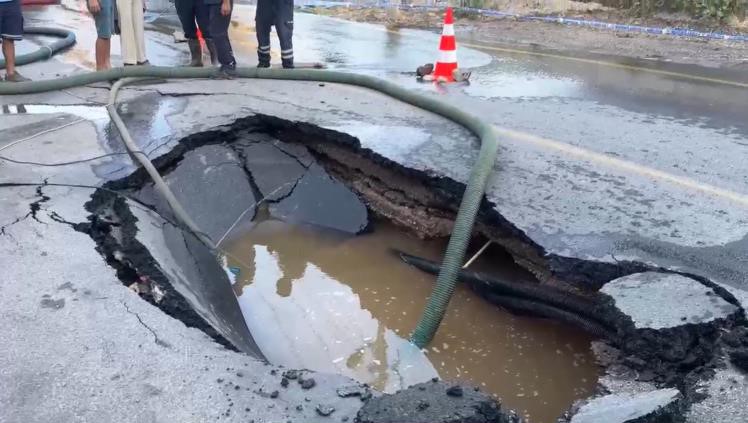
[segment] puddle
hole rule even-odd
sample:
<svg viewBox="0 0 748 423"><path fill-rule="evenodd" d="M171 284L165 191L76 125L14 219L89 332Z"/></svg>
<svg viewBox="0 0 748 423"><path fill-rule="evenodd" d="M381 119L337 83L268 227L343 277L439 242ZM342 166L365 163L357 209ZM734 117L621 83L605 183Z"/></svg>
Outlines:
<svg viewBox="0 0 748 423"><path fill-rule="evenodd" d="M64 113L73 115L83 119L94 121L105 120L110 120L106 109L102 106L76 105L31 105L18 104L16 105L3 105L0 108L0 114L47 114Z"/></svg>
<svg viewBox="0 0 748 423"><path fill-rule="evenodd" d="M385 222L375 221L373 233L353 237L292 225L270 219L260 222L248 232L228 242L223 260L248 325L257 343L271 362L289 367L341 373L388 392L428 379L437 374L444 379L461 381L478 386L500 397L506 405L529 417L531 422L551 423L576 400L593 393L598 371L589 349L590 338L570 328L545 320L517 317L502 311L474 294L466 287L458 288L442 327L425 355L406 341L433 286L434 278L404 264L390 252L392 247L437 260L444 248L444 241L424 241L411 237ZM492 254L490 260L477 261L475 267L517 279L530 278L522 270Z"/></svg>

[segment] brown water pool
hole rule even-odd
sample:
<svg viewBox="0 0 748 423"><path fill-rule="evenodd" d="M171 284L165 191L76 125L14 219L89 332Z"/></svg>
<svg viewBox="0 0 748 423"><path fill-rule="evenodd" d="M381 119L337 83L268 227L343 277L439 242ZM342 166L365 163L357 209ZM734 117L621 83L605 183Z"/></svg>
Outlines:
<svg viewBox="0 0 748 423"><path fill-rule="evenodd" d="M340 373L388 392L437 376L478 386L500 398L505 405L516 410L534 423L551 423L575 400L592 394L599 372L590 351L590 338L577 330L548 320L514 316L481 299L465 286L458 288L443 323L431 345L422 352L407 341L431 291L435 278L403 263L390 250L395 248L427 258L438 259L444 250L445 241L421 241L384 222L375 222L373 233L352 237L291 225L275 220L263 220L247 232L228 241L223 259L249 327L257 343L271 362L289 367ZM506 258L494 252L484 256L473 266L516 279L530 279L528 275Z"/></svg>

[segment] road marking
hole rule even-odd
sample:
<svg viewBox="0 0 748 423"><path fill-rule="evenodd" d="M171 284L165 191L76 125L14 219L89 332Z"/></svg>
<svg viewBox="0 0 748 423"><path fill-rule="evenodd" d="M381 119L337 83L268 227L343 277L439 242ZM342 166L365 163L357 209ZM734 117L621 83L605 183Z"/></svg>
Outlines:
<svg viewBox="0 0 748 423"><path fill-rule="evenodd" d="M676 175L635 163L565 143L502 127L494 126L499 135L516 140L533 144L545 148L549 148L593 162L627 171L654 179L666 181L679 186L729 200L740 205L748 207L748 195L700 182L687 177Z"/></svg>

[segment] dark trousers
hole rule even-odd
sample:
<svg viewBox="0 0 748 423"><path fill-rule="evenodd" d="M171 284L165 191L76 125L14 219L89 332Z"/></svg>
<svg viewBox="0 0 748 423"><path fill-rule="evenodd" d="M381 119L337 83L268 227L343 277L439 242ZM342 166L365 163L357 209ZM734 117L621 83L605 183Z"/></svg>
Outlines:
<svg viewBox="0 0 748 423"><path fill-rule="evenodd" d="M175 0L175 7L186 39L197 39L197 28L199 28L204 39L211 39L209 13L209 6L204 4L203 0Z"/></svg>
<svg viewBox="0 0 748 423"><path fill-rule="evenodd" d="M288 63L293 64L293 43L292 45L294 4L293 0L258 0L256 15L256 30L258 42L258 58L261 64L270 62L270 35L271 27L275 26L281 46L281 54L284 64Z"/></svg>
<svg viewBox="0 0 748 423"><path fill-rule="evenodd" d="M221 3L208 5L209 9L210 33L214 44L215 44L218 60L222 68L235 69L236 63L228 35L228 30L231 19L231 14L224 16L221 13Z"/></svg>

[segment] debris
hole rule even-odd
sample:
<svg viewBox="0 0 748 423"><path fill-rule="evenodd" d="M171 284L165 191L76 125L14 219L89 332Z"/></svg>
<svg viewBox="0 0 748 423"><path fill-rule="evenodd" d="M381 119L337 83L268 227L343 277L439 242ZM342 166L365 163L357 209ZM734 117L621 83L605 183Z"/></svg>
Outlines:
<svg viewBox="0 0 748 423"><path fill-rule="evenodd" d="M419 79L424 77L433 73L434 68L434 64L428 63L426 64L418 67L416 71L416 74Z"/></svg>
<svg viewBox="0 0 748 423"><path fill-rule="evenodd" d="M470 77L473 73L471 71L463 70L459 68L453 70L452 74L455 82L468 82Z"/></svg>
<svg viewBox="0 0 748 423"><path fill-rule="evenodd" d="M328 405L318 404L316 407L316 411L320 416L324 416L325 417L329 416L335 411L334 407Z"/></svg>
<svg viewBox="0 0 748 423"><path fill-rule="evenodd" d="M368 390L368 386L356 385L349 385L336 388L337 395L343 398L358 396L363 396Z"/></svg>
<svg viewBox="0 0 748 423"><path fill-rule="evenodd" d="M283 377L280 383L283 388L287 388L289 384L289 379L285 377Z"/></svg>
<svg viewBox="0 0 748 423"><path fill-rule="evenodd" d="M463 389L462 387L458 385L454 385L447 389L446 393L448 396L457 397L462 397L463 395Z"/></svg>
<svg viewBox="0 0 748 423"><path fill-rule="evenodd" d="M425 410L430 406L429 402L428 402L424 400L420 400L417 405L417 409L420 411L424 411Z"/></svg>
<svg viewBox="0 0 748 423"><path fill-rule="evenodd" d="M299 383L303 389L307 390L312 388L316 385L316 381L312 378L299 378Z"/></svg>
<svg viewBox="0 0 748 423"><path fill-rule="evenodd" d="M275 390L276 391L271 392L270 397L271 398L273 399L278 398L279 394L279 391Z"/></svg>
<svg viewBox="0 0 748 423"><path fill-rule="evenodd" d="M298 370L290 370L283 372L282 376L290 380L294 380L298 378L299 374Z"/></svg>

